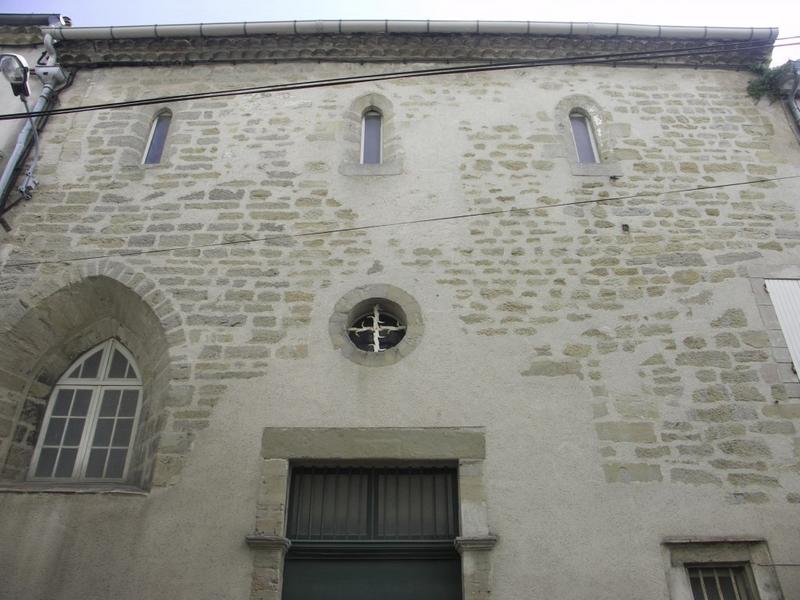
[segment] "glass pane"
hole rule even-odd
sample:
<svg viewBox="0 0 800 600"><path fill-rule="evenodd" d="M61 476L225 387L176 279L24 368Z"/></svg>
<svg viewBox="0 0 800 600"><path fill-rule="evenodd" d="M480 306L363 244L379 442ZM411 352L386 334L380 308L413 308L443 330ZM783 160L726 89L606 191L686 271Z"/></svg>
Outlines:
<svg viewBox="0 0 800 600"><path fill-rule="evenodd" d="M61 450L61 451L55 473L55 477L71 477L77 454L77 448L66 448Z"/></svg>
<svg viewBox="0 0 800 600"><path fill-rule="evenodd" d="M40 453L35 475L37 477L51 477L55 463L58 453L58 448L43 448Z"/></svg>
<svg viewBox="0 0 800 600"><path fill-rule="evenodd" d="M111 417L116 416L121 392L120 390L105 390L103 396L101 405L100 416L107 416Z"/></svg>
<svg viewBox="0 0 800 600"><path fill-rule="evenodd" d="M127 449L112 449L110 452L106 469L105 477L110 478L121 478L123 475L126 457L127 453Z"/></svg>
<svg viewBox="0 0 800 600"><path fill-rule="evenodd" d="M114 419L104 418L98 419L92 446L108 446L110 441L114 426Z"/></svg>
<svg viewBox="0 0 800 600"><path fill-rule="evenodd" d="M127 369L126 378L135 379L139 378L132 364L129 364Z"/></svg>
<svg viewBox="0 0 800 600"><path fill-rule="evenodd" d="M118 401L118 394L116 390L107 390L104 392L99 415L102 417L115 417L117 413Z"/></svg>
<svg viewBox="0 0 800 600"><path fill-rule="evenodd" d="M61 418L51 418L47 426L47 430L44 441L44 445L49 446L60 446L67 419Z"/></svg>
<svg viewBox="0 0 800 600"><path fill-rule="evenodd" d="M138 390L123 390L122 397L119 413L119 417L132 417L135 415L139 392Z"/></svg>
<svg viewBox="0 0 800 600"><path fill-rule="evenodd" d="M63 446L78 446L80 442L85 420L81 418L70 418L68 423L63 441Z"/></svg>
<svg viewBox="0 0 800 600"><path fill-rule="evenodd" d="M733 569L735 581L739 595L739 600L752 600L751 588L747 583L744 568Z"/></svg>
<svg viewBox="0 0 800 600"><path fill-rule="evenodd" d="M83 378L97 378L99 369L100 361L102 354L102 349L93 354L84 361L80 377Z"/></svg>
<svg viewBox="0 0 800 600"><path fill-rule="evenodd" d="M381 161L381 123L382 119L381 114L371 110L364 115L363 130L363 164L379 164Z"/></svg>
<svg viewBox="0 0 800 600"><path fill-rule="evenodd" d="M86 473L86 477L95 478L99 478L103 476L103 471L108 451L107 449L93 449L90 454Z"/></svg>
<svg viewBox="0 0 800 600"><path fill-rule="evenodd" d="M109 378L124 378L125 376L128 364L127 360L119 351L115 349L113 355L108 375Z"/></svg>
<svg viewBox="0 0 800 600"><path fill-rule="evenodd" d="M145 164L156 164L160 163L171 119L170 114L160 114L157 118L153 128L153 134L147 152L145 160Z"/></svg>
<svg viewBox="0 0 800 600"><path fill-rule="evenodd" d="M75 399L72 407L71 416L86 416L88 412L92 391L87 389L83 389L75 391Z"/></svg>
<svg viewBox="0 0 800 600"><path fill-rule="evenodd" d="M712 570L710 569L703 569L703 582L708 600L721 600L718 591L717 583Z"/></svg>
<svg viewBox="0 0 800 600"><path fill-rule="evenodd" d="M598 162L596 157L591 135L590 126L587 118L581 114L573 113L570 118L579 163L594 163Z"/></svg>
<svg viewBox="0 0 800 600"><path fill-rule="evenodd" d="M52 415L68 415L74 389L60 389L58 392L52 413Z"/></svg>
<svg viewBox="0 0 800 600"><path fill-rule="evenodd" d="M69 373L68 377L72 378L76 378L80 377L80 370L82 365L78 365Z"/></svg>
<svg viewBox="0 0 800 600"><path fill-rule="evenodd" d="M115 428L112 445L118 447L127 447L129 443L131 435L133 423L133 419L119 419Z"/></svg>
<svg viewBox="0 0 800 600"><path fill-rule="evenodd" d="M738 600L734 587L734 583L729 573L727 573L718 570L718 577L723 600Z"/></svg>

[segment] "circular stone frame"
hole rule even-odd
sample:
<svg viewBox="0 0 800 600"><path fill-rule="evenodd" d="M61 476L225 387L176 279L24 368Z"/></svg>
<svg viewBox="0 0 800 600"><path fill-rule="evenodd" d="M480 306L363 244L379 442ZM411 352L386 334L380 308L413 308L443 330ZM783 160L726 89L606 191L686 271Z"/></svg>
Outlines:
<svg viewBox="0 0 800 600"><path fill-rule="evenodd" d="M374 284L355 288L340 298L329 321L329 331L334 348L340 351L343 356L359 365L374 367L394 364L414 350L421 339L424 329L421 309L415 299L400 288L387 284ZM358 316L366 306L378 302L390 308L395 315L405 320L406 332L402 340L395 346L381 352L370 352L359 349L350 339L347 330L352 320Z"/></svg>

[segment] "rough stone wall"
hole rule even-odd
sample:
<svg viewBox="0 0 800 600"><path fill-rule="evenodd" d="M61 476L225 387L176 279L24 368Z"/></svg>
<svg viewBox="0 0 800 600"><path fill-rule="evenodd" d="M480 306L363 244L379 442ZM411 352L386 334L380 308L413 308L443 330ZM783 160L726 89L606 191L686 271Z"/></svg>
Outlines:
<svg viewBox="0 0 800 600"><path fill-rule="evenodd" d="M380 84L379 90L396 105L395 125L408 159L403 175L353 179L336 173L340 155L352 150L341 136L346 109L370 87L177 103L162 165L140 165L154 107L86 113L54 119L47 127L37 196L10 215L14 231L4 239L2 299L6 320L19 312L19 299L32 283L78 267L56 261L132 252L117 261L154 282L154 293L174 303L188 343L189 383L165 428L185 452L195 432L207 426L228 382L260 376L269 362L289 363L307 358L310 313L332 309L314 304L317 289L353 273L377 274L393 262L434 278L462 326L451 334L472 345L492 336L514 336L531 360L520 378L573 377L589 382L605 478L610 482L664 481L725 487L732 502L800 501L800 480L794 472L800 450L794 422L800 393L777 377L768 335L749 290L746 267L749 263L792 263L797 245L795 185L786 181L680 193L666 191L792 174L790 157L798 151L778 108L755 104L743 93L747 77L737 74L595 68L549 69ZM134 98L144 90L165 94L222 87L258 77L279 81L290 76L287 66L166 68L84 71L63 105ZM571 157L554 122L553 107L563 96L586 91L614 119L606 124L624 177L571 177L566 169ZM383 248L371 230L317 235L313 232L462 213L471 216L458 221L386 228ZM455 143L446 150L425 145L412 121ZM449 185L427 181L426 165L436 154ZM175 480L181 461L166 461L157 484ZM4 409L3 435L9 435L17 406ZM312 68L326 77L358 68L330 66ZM36 266L12 266L40 260L57 262ZM596 200L576 207L550 205ZM264 236L278 236L269 242L248 242Z"/></svg>
<svg viewBox="0 0 800 600"><path fill-rule="evenodd" d="M185 64L212 62L278 61L282 62L323 61L393 63L438 61L459 62L489 62L537 59L558 60L567 57L612 55L619 60L626 54L649 55L638 59L644 64L673 64L745 68L768 59L772 42L740 40L701 40L690 38L649 38L624 36L499 34L470 34L440 33L398 34L339 33L331 34L258 35L254 36L133 39L63 40L59 48L61 59L66 66L81 66ZM697 49L721 47L724 51L700 54Z"/></svg>
<svg viewBox="0 0 800 600"><path fill-rule="evenodd" d="M0 355L0 435L6 456L22 423L25 389L16 367L41 399L59 373L35 384L37 363L66 364L94 341L79 334L90 321L54 318L53 294L96 276L130 288L155 316L146 327L165 340L157 366L160 410L147 429L147 452L157 450L150 494L136 499L38 497L1 494L0 530L10 539L40 531L27 548L46 546L51 566L85 556L80 569L59 568L59 597L167 597L189 588L208 598L217 587L249 585L251 561L240 535L251 525L258 475L247 470L263 426L486 426L489 524L500 536L493 565L499 597L518 597L535 585L543 598L569 586L573 598L589 597L589 587L622 598L636 584L648 598L667 594L658 555L660 534L704 530L726 535L742 529L771 537L777 562L794 560L796 533L787 516L800 497L800 391L754 281L798 262L797 183L786 180L684 192L670 191L797 175L798 146L780 106L754 103L745 95L746 74L708 70L555 67L177 103L161 165L141 166L151 120L161 106L52 117L42 138L43 152L35 198L11 210L0 250L0 332L23 332ZM272 64L82 70L61 101L67 106L264 83L374 72L376 66ZM332 345L327 328L336 301L358 285L393 284L417 299L426 326L417 349L393 366L370 368L348 362ZM350 114L355 101L373 93L389 99L402 172L395 175L352 175L338 171L354 150ZM576 176L556 108L564 98L583 94L597 103L605 145L614 151L614 175ZM627 560L600 565L582 527L624 537ZM0 564L20 569L19 589L47 589L40 576L17 565L15 547L0 546ZM182 558L194 543L209 549L209 563L154 554L152 548L173 548ZM593 575L565 585L555 564L586 564ZM70 514L69 544L57 544L65 532L41 514ZM82 579L92 563L106 588L91 595ZM113 525L104 545L93 532L96 509ZM69 351L48 362L47 340L72 339ZM526 537L565 540L536 555ZM136 320L115 309L114 318L136 335ZM626 567L650 569L648 577L624 579ZM785 591L800 590L800 582L781 572ZM103 304L86 299L83 313ZM66 323L53 338L53 323Z"/></svg>

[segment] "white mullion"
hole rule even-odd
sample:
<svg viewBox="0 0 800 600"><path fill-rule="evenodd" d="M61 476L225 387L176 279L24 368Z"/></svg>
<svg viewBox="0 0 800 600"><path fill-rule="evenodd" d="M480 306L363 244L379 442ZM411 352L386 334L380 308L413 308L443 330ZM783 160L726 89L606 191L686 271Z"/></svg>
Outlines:
<svg viewBox="0 0 800 600"><path fill-rule="evenodd" d="M120 392L119 398L115 412L113 425L107 448L106 459L105 459L101 477L105 479L105 477L107 466L113 446L113 441L116 429L119 423L119 414L122 404L123 390L119 390ZM123 479L125 475L125 468L123 468ZM129 441L129 450L130 448L130 440ZM127 453L126 455L126 462L127 460ZM138 399L137 404L138 406Z"/></svg>
<svg viewBox="0 0 800 600"><path fill-rule="evenodd" d="M95 432L104 386L98 385L94 387L87 414L82 437L76 458L76 464L73 473L73 479L77 478L84 479L86 475L86 470L92 442ZM97 383L103 382L104 378L112 352L113 338L105 342L103 346L98 372ZM79 464L80 465L77 476L75 470Z"/></svg>
<svg viewBox="0 0 800 600"><path fill-rule="evenodd" d="M102 395L103 386L95 386L93 389L82 437L76 458L76 470L80 464L78 475L73 470L73 479L77 477L81 479L85 478L85 472L88 461L89 451L95 431L97 419L100 403L99 399Z"/></svg>
<svg viewBox="0 0 800 600"><path fill-rule="evenodd" d="M98 372L98 383L102 383L106 380L106 376L113 353L114 339L109 339L105 344L101 358L100 365Z"/></svg>
<svg viewBox="0 0 800 600"><path fill-rule="evenodd" d="M701 585L701 589L703 593L703 600L709 600L709 598L704 581L703 570L702 568L698 568L699 579Z"/></svg>
<svg viewBox="0 0 800 600"><path fill-rule="evenodd" d="M723 600L728 600L723 597L722 588L719 579L718 568L713 568L712 572L714 577L716 588L717 597Z"/></svg>
<svg viewBox="0 0 800 600"><path fill-rule="evenodd" d="M735 600L743 600L739 592L739 583L732 568L729 568L729 576L731 577L732 585L734 592L735 596Z"/></svg>

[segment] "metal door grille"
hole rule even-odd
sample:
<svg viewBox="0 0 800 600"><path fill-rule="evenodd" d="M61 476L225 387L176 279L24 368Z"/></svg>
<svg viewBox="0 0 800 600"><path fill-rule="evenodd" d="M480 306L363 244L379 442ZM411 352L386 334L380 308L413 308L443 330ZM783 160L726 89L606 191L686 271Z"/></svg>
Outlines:
<svg viewBox="0 0 800 600"><path fill-rule="evenodd" d="M453 540L458 531L457 477L455 468L443 466L299 466L292 469L289 503L287 535L293 540Z"/></svg>
<svg viewBox="0 0 800 600"><path fill-rule="evenodd" d="M750 593L744 566L702 567L687 567L694 600L754 600Z"/></svg>

